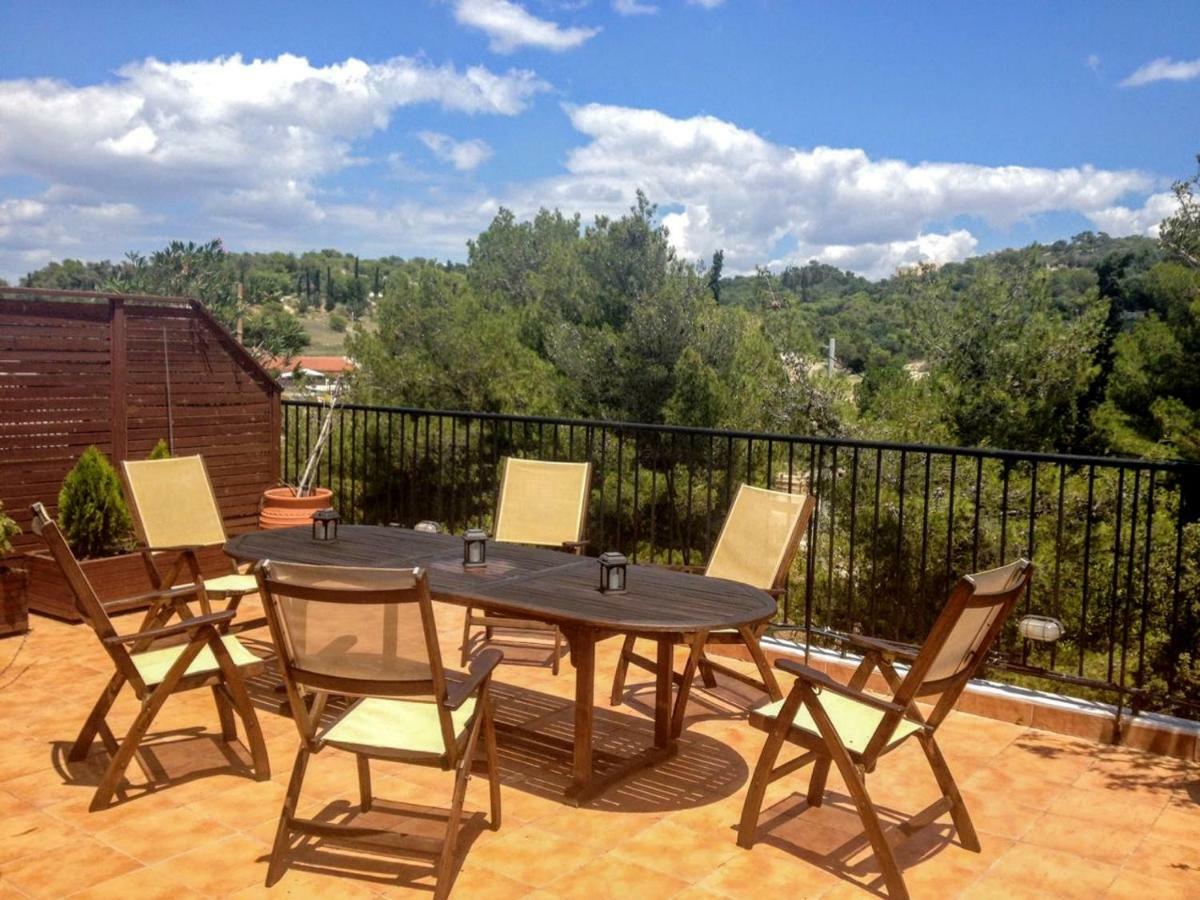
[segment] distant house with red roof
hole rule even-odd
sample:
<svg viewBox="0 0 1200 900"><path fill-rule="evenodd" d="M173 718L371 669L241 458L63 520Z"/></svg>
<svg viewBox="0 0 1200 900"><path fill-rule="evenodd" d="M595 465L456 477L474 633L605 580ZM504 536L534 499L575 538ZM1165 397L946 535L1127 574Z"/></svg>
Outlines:
<svg viewBox="0 0 1200 900"><path fill-rule="evenodd" d="M299 355L285 358L276 356L265 364L269 371L278 372L276 379L286 392L305 393L327 393L338 378L348 375L355 369L353 361L343 356Z"/></svg>

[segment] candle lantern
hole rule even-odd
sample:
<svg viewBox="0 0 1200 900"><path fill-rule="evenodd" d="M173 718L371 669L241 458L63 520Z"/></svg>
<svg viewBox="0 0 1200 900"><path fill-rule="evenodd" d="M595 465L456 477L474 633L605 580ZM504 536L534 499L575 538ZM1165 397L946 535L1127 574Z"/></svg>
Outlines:
<svg viewBox="0 0 1200 900"><path fill-rule="evenodd" d="M415 531L419 532L436 534L442 532L438 522L429 520L421 520L414 527Z"/></svg>
<svg viewBox="0 0 1200 900"><path fill-rule="evenodd" d="M620 593L626 591L627 558L621 552L609 551L600 555L598 559L600 567L600 591L607 593Z"/></svg>
<svg viewBox="0 0 1200 900"><path fill-rule="evenodd" d="M486 566L486 551L487 533L481 529L471 528L464 533L464 567L471 568Z"/></svg>
<svg viewBox="0 0 1200 900"><path fill-rule="evenodd" d="M339 524L342 518L332 507L316 511L312 518L312 539L318 541L332 541L337 539Z"/></svg>

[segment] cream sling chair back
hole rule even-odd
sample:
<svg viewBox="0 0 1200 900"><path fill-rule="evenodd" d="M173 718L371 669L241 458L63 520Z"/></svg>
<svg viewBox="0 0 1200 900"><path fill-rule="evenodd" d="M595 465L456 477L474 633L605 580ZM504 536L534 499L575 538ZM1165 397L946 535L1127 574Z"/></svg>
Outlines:
<svg viewBox="0 0 1200 900"><path fill-rule="evenodd" d="M256 571L300 743L277 829L266 885L270 886L283 875L292 833L298 833L373 850L390 850L403 855L432 856L438 876L434 896L440 900L449 894L459 824L477 744L482 736L486 751L493 829L500 825L499 774L490 696L490 676L503 655L494 648L479 653L467 674L448 673L443 669L427 578L422 569L345 568L264 561ZM369 760L390 760L454 771L454 787L443 840L409 838L380 826L344 824L298 817L296 811L309 758L331 746L356 756L362 811L370 811L373 801ZM354 698L349 705L327 704L331 697Z"/></svg>
<svg viewBox="0 0 1200 900"><path fill-rule="evenodd" d="M785 493L742 484L727 515L706 567L679 567L711 577L741 582L765 590L778 600L786 596L788 575L800 541L808 526L816 502L811 495ZM716 685L714 673L718 672L764 691L774 700L782 697L778 684L759 644L768 622L711 632L693 649L705 684L710 688ZM759 679L755 679L733 668L714 661L704 654L704 646L741 644L746 647L759 672ZM616 706L621 700L629 664L652 671L657 667L651 661L635 652L635 635L626 636L614 677L610 703Z"/></svg>
<svg viewBox="0 0 1200 900"><path fill-rule="evenodd" d="M813 767L807 798L809 806L821 806L830 765L836 765L848 789L880 866L890 898L909 897L901 873L866 788L865 775L874 771L879 758L915 735L926 756L943 796L898 827L910 835L948 812L965 848L980 851L980 842L956 784L933 736L969 681L980 668L1016 602L1026 591L1035 568L1027 559L1019 559L1011 564L960 578L922 647L916 654L907 653L899 645L855 636L855 641L866 653L848 685L792 660L780 659L777 667L797 677L788 697L751 712L750 724L769 734L748 789L738 830L738 845L752 847L766 788L770 783L812 763ZM864 692L867 681L877 667L894 694L889 700ZM784 764L774 765L785 743L797 744L808 751ZM918 698L936 697L932 711L925 717L916 705ZM902 678L892 663L906 658L911 666Z"/></svg>
<svg viewBox="0 0 1200 900"><path fill-rule="evenodd" d="M143 561L152 583L157 589L171 589L179 579L188 579L197 586L203 610L209 612L211 598L228 598L227 609L235 611L244 596L258 590L254 575L238 573L230 560L227 573L207 578L202 571L198 554L220 548L227 541L224 523L202 456L194 455L155 460L125 460L122 464L123 481L141 547ZM174 556L166 574L157 566L160 560ZM239 624L242 629L264 624L264 619Z"/></svg>
<svg viewBox="0 0 1200 900"><path fill-rule="evenodd" d="M556 547L580 555L588 544L584 537L592 471L590 463L555 462L509 457L504 459L496 508L493 539L497 542ZM553 638L552 672L558 674L562 640L561 630L555 625L532 620L477 613L471 608L467 608L464 623L461 664L465 665L473 648L472 627L483 626L483 641L490 640L496 627L522 632L549 633Z"/></svg>

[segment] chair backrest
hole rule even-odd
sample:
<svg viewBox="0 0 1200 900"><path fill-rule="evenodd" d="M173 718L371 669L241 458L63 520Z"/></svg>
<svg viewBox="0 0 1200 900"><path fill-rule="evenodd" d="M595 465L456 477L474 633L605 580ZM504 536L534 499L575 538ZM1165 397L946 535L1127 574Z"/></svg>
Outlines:
<svg viewBox="0 0 1200 900"><path fill-rule="evenodd" d="M32 530L44 540L72 592L77 610L81 616L93 629L101 639L112 637L117 634L107 613L56 522L51 518L41 502L32 504Z"/></svg>
<svg viewBox="0 0 1200 900"><path fill-rule="evenodd" d="M928 721L935 726L951 708L968 681L980 667L1013 608L1030 583L1035 568L1029 560L1022 558L1004 566L959 578L906 677L896 691L895 703L906 705L914 698L936 694L941 695Z"/></svg>
<svg viewBox="0 0 1200 900"><path fill-rule="evenodd" d="M154 460L126 461L122 463L126 491L139 539L150 547L207 546L223 544L226 538L223 520L202 457L195 455Z"/></svg>
<svg viewBox="0 0 1200 900"><path fill-rule="evenodd" d="M705 575L738 581L766 590L783 588L800 539L808 524L816 501L811 495L793 494L758 488L742 484L727 515L705 571Z"/></svg>
<svg viewBox="0 0 1200 900"><path fill-rule="evenodd" d="M306 740L313 736L299 699L298 687L339 695L385 697L426 697L436 704L448 753L453 752L454 736L450 715L444 704L446 686L426 573L420 569L353 568L264 561L257 570L269 625L280 659L298 727Z"/></svg>
<svg viewBox="0 0 1200 900"><path fill-rule="evenodd" d="M495 541L550 546L583 539L591 477L591 463L552 462L509 457L504 460L493 535Z"/></svg>

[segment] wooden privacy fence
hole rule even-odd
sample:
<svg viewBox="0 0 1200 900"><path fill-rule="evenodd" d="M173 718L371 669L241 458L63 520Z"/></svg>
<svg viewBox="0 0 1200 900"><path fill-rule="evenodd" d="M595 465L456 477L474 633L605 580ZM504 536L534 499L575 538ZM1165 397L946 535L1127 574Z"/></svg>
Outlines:
<svg viewBox="0 0 1200 900"><path fill-rule="evenodd" d="M161 438L167 440L174 455L200 453L206 461L228 531L246 530L256 523L258 502L263 490L279 483L280 389L271 377L198 302L188 299L0 287L0 499L26 532L15 542L19 547L37 543L29 533L29 505L39 499L54 509L62 480L82 452L94 443L114 461L145 458Z"/></svg>

